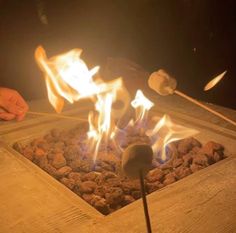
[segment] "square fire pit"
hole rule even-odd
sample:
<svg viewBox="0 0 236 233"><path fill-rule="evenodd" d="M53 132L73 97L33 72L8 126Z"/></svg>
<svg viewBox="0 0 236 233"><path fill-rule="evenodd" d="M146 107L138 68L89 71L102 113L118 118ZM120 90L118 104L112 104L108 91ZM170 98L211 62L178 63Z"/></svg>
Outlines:
<svg viewBox="0 0 236 233"><path fill-rule="evenodd" d="M41 232L36 228L43 229L47 232L54 232L53 230L57 228L64 232L88 232L145 232L145 224L141 201L138 200L128 205L105 217L54 179L40 169L10 147L16 142L27 143L40 136L43 135L53 128L72 128L79 122L63 121L57 121L42 117L43 118L33 119L29 125L24 123L25 126L2 132L2 140L6 142L2 146L1 153L4 154L5 161L2 165L1 175L6 179L6 185L1 193L1 197L5 199L5 205L1 205L2 210L8 206L9 214L2 217L0 222L2 227L0 228L4 233L11 228L11 232L21 232L23 225L27 225L28 232ZM197 138L203 143L210 140L218 142L224 145L226 149L227 158L187 177L148 195L148 201L153 232L204 232L205 228L209 232L233 232L236 226L236 224L232 216L236 215L236 211L234 207L236 203L235 194L236 173L235 144L236 135L233 131L225 129L173 112L172 118L178 123L197 129L200 133ZM25 211L21 219L20 214L12 215L16 210ZM8 220L18 221L18 224L2 224ZM157 116L162 116L156 109L151 113ZM17 196L17 192L21 192L19 199ZM42 215L42 221L37 218ZM13 199L9 198L14 193ZM18 181L14 183L13 178ZM11 173L15 168L15 173ZM20 168L23 165L24 169ZM11 165L9 169L9 162Z"/></svg>
<svg viewBox="0 0 236 233"><path fill-rule="evenodd" d="M133 202L141 197L141 189L138 178L133 180L126 177L122 169L121 161L122 153L110 144L106 145L102 145L95 162L91 154L90 147L86 134L89 123L81 123L70 129L62 129L59 127L52 129L45 134L25 140L18 141L12 146L16 150L63 184L103 214L107 215ZM151 171L145 176L145 183L146 189L149 194L179 180L223 159L227 158L227 148L225 154L223 145L210 141L203 146L196 138L187 138L169 144L166 149L166 153L168 158L166 161L161 160L160 156L155 155L153 161ZM124 149L136 142L149 143L149 139L146 135L138 134L131 129L126 137L122 139L123 143L122 148ZM67 127L69 123L65 122L63 125Z"/></svg>

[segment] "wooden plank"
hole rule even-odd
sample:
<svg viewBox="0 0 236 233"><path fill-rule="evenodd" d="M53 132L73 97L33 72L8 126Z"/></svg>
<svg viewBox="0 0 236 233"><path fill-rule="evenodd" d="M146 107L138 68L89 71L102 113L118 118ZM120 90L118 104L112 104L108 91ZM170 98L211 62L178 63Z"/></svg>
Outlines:
<svg viewBox="0 0 236 233"><path fill-rule="evenodd" d="M136 202L108 216L104 217L69 190L12 149L2 145L0 151L0 176L2 181L0 185L0 232L82 232L97 232L106 233L119 232L146 232L141 200ZM207 232L227 232L232 232L235 227L234 218L235 212L236 162L233 156L228 159L209 167L148 196L148 200L151 204L150 214L153 222L154 232ZM73 127L76 122L56 120L45 121L41 117L34 120L33 124L13 125L10 129L3 125L1 136L1 140L10 145L16 141L26 141L43 134L51 128L58 127ZM199 138L203 141L213 139L225 145L231 154L235 155L236 149L235 140L236 136L234 131L210 124L204 121L196 119L177 113L173 110L171 114L175 120L189 127L193 127L200 130ZM160 117L163 109L161 111L155 110L153 114Z"/></svg>
<svg viewBox="0 0 236 233"><path fill-rule="evenodd" d="M18 232L30 232L34 233L51 232L70 232L71 228L79 230L81 225L86 224L94 219L102 217L102 215L89 205L61 184L55 180L46 173L19 154L1 144L0 151L0 175L1 179L0 186L0 232L4 233L9 232L13 233Z"/></svg>
<svg viewBox="0 0 236 233"><path fill-rule="evenodd" d="M58 121L61 119L56 117L43 116L37 115L27 114L24 120L19 122L14 121L16 120L10 121L1 121L0 119L0 139L2 134L3 135L4 135L8 133L23 129L28 128L44 123ZM76 116L80 118L87 119L89 110L93 108L93 104L90 102L86 100L82 100L82 101L73 105L73 108L71 105L67 106L63 112L61 114L72 116ZM31 111L42 112L46 112L56 114L52 107L48 104L48 100L35 100L37 101L33 101L29 102L30 108Z"/></svg>
<svg viewBox="0 0 236 233"><path fill-rule="evenodd" d="M193 174L161 190L148 195L148 202L153 232L170 233L191 233L189 232L200 233L204 232L211 233L231 233L236 232L236 223L235 219L236 215L236 158L232 158L220 162ZM142 205L142 201L138 200L132 204L115 212L98 222L84 226L80 229L80 233L86 232L93 233L106 233L110 232L115 233L125 232L140 233L146 232L144 215Z"/></svg>

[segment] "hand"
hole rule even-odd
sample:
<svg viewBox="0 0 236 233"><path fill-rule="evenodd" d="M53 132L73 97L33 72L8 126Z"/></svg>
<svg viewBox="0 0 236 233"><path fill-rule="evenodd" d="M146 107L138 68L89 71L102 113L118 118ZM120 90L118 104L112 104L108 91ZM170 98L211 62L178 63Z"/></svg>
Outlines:
<svg viewBox="0 0 236 233"><path fill-rule="evenodd" d="M12 89L0 87L0 119L6 120L10 120L15 119L18 121L24 120L23 119L25 115L28 110L28 106L27 104L20 94L16 91Z"/></svg>

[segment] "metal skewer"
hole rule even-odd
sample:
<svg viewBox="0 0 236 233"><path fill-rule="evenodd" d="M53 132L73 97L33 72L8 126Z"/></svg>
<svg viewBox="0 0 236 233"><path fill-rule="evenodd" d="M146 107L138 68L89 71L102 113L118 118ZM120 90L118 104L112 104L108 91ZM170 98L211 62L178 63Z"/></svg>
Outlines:
<svg viewBox="0 0 236 233"><path fill-rule="evenodd" d="M143 174L141 169L139 172L140 185L141 187L141 192L143 203L144 212L145 216L147 231L147 233L152 233L150 219L149 215L147 202L146 197L146 192L145 188Z"/></svg>
<svg viewBox="0 0 236 233"><path fill-rule="evenodd" d="M144 177L152 167L153 151L150 145L143 143L137 143L129 146L123 151L122 158L122 167L124 172L129 178L134 179L138 179L139 177L140 182L142 199L143 201L143 207L144 211L147 230L147 233L152 233L150 219L148 211L148 207L146 198L146 194L144 182Z"/></svg>
<svg viewBox="0 0 236 233"><path fill-rule="evenodd" d="M161 69L156 72L153 72L150 76L148 80L148 83L149 87L159 94L163 96L171 95L172 94L176 94L195 104L204 109L223 119L228 122L236 126L236 122L235 121L230 119L224 115L216 111L205 105L193 98L176 89L177 83L178 82L165 71ZM215 83L212 84L210 81L210 86L211 84L212 88ZM225 74L225 72L221 74L221 76ZM208 86L207 89L209 89Z"/></svg>

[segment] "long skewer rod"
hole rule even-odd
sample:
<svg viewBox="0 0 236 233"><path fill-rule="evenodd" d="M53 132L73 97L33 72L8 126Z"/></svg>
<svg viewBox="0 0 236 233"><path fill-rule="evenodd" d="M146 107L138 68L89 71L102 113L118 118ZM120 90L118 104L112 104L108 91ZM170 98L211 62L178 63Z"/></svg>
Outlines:
<svg viewBox="0 0 236 233"><path fill-rule="evenodd" d="M235 126L236 126L236 122L230 119L224 115L212 109L198 101L191 97L185 94L180 91L176 90L174 90L174 93L182 97L199 106L212 113L217 116L234 125Z"/></svg>
<svg viewBox="0 0 236 233"><path fill-rule="evenodd" d="M87 119L81 118L70 116L63 115L59 114L49 113L42 112L28 111L27 114L36 115L47 116L51 117L55 117L65 119L67 119L81 121L86 121L87 123Z"/></svg>
<svg viewBox="0 0 236 233"><path fill-rule="evenodd" d="M142 197L144 210L145 217L147 230L147 233L152 233L150 219L149 215L147 202L146 197L146 193L145 188L143 175L142 170L140 170L139 175L141 190Z"/></svg>

